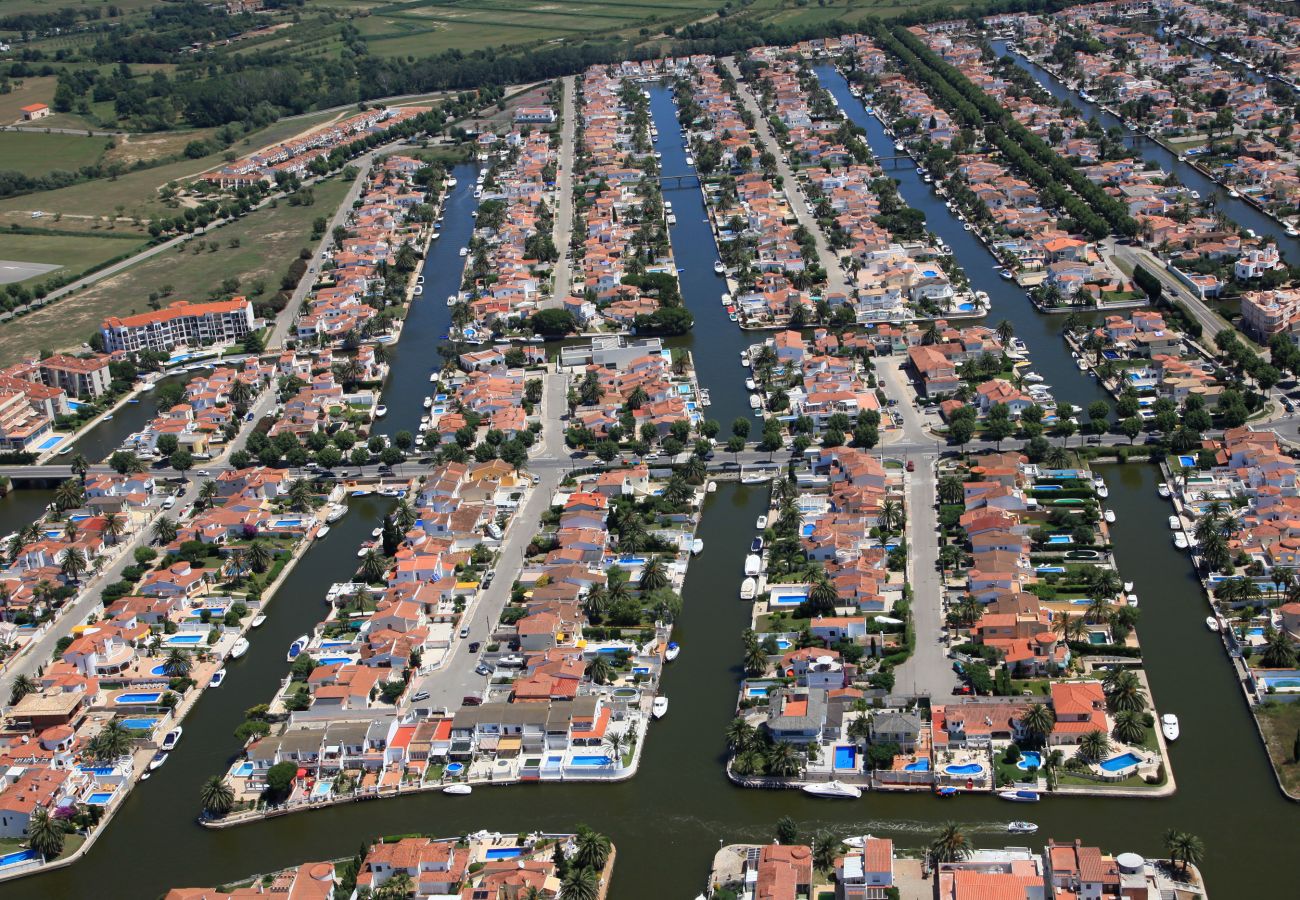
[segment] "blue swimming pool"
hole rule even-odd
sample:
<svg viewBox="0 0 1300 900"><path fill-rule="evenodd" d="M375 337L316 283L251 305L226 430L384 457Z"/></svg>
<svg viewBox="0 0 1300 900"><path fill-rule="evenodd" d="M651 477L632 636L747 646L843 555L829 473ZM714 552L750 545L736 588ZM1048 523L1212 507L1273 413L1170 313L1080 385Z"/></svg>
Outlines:
<svg viewBox="0 0 1300 900"><path fill-rule="evenodd" d="M1095 645L1099 645L1108 643L1108 638L1103 632L1089 632L1088 639L1089 643Z"/></svg>
<svg viewBox="0 0 1300 900"><path fill-rule="evenodd" d="M463 771L464 767L462 763L456 762L448 764L445 768L445 772L449 774L456 775Z"/></svg>
<svg viewBox="0 0 1300 900"><path fill-rule="evenodd" d="M1108 360L1115 361L1120 360L1120 354L1113 350L1102 350L1102 357Z"/></svg>
<svg viewBox="0 0 1300 900"><path fill-rule="evenodd" d="M272 527L281 528L291 528L301 526L303 520L299 518L295 518L293 519L281 519L272 523Z"/></svg>
<svg viewBox="0 0 1300 900"><path fill-rule="evenodd" d="M124 718L120 720L123 727L129 730L144 731L149 731L153 729L158 722L158 718L142 717L134 717L132 718Z"/></svg>
<svg viewBox="0 0 1300 900"><path fill-rule="evenodd" d="M1040 492L1055 491L1059 491L1063 489L1061 485L1047 484L1036 484L1033 489Z"/></svg>
<svg viewBox="0 0 1300 900"><path fill-rule="evenodd" d="M644 566L647 561L645 557L635 556L626 556L617 559L616 564L620 566L631 567Z"/></svg>
<svg viewBox="0 0 1300 900"><path fill-rule="evenodd" d="M325 781L314 783L311 793L311 800L322 799L329 796L333 791L332 783Z"/></svg>
<svg viewBox="0 0 1300 900"><path fill-rule="evenodd" d="M197 634L176 634L166 637L166 644L171 645L194 645L199 643L204 640L204 636Z"/></svg>
<svg viewBox="0 0 1300 900"><path fill-rule="evenodd" d="M770 686L750 686L745 690L748 697L767 697L770 690Z"/></svg>
<svg viewBox="0 0 1300 900"><path fill-rule="evenodd" d="M120 695L115 698L114 703L118 705L147 705L156 704L162 697L162 692L134 692Z"/></svg>
<svg viewBox="0 0 1300 900"><path fill-rule="evenodd" d="M493 848L486 850L485 854L486 860L497 860L514 858L520 856L523 852L522 848L514 847L516 848Z"/></svg>
<svg viewBox="0 0 1300 900"><path fill-rule="evenodd" d="M570 760L569 765L576 767L605 767L612 764L612 760L609 756L603 755L598 756L575 756Z"/></svg>
<svg viewBox="0 0 1300 900"><path fill-rule="evenodd" d="M167 676L167 664L160 664L151 668L150 673L155 676Z"/></svg>
<svg viewBox="0 0 1300 900"><path fill-rule="evenodd" d="M1042 761L1041 754L1036 751L1025 751L1015 765L1021 770L1038 769L1042 768Z"/></svg>
<svg viewBox="0 0 1300 900"><path fill-rule="evenodd" d="M968 302L965 302L958 304L957 309L961 312L973 312L976 308L974 304Z"/></svg>
<svg viewBox="0 0 1300 900"><path fill-rule="evenodd" d="M29 849L6 854L0 857L0 868L24 862L36 860L40 858L40 854L36 851Z"/></svg>
<svg viewBox="0 0 1300 900"><path fill-rule="evenodd" d="M907 772L928 772L930 769L930 761L927 759L922 759L905 765L903 770Z"/></svg>
<svg viewBox="0 0 1300 900"><path fill-rule="evenodd" d="M1100 768L1107 772L1114 773L1135 767L1141 762L1141 758L1131 752L1126 753L1107 759L1100 764Z"/></svg>
<svg viewBox="0 0 1300 900"><path fill-rule="evenodd" d="M333 656L329 657L323 657L317 661L319 665L345 665L351 663L351 658L346 656Z"/></svg>
<svg viewBox="0 0 1300 900"><path fill-rule="evenodd" d="M1196 467L1196 459L1189 455L1179 455L1178 460L1181 467L1188 468L1192 468Z"/></svg>
<svg viewBox="0 0 1300 900"><path fill-rule="evenodd" d="M254 767L252 763L248 761L242 761L230 770L230 774L235 777L248 777L253 773Z"/></svg>
<svg viewBox="0 0 1300 900"><path fill-rule="evenodd" d="M792 606L800 604L808 598L809 588L805 586L794 587L777 585L770 588L769 606Z"/></svg>
<svg viewBox="0 0 1300 900"><path fill-rule="evenodd" d="M807 523L802 526L801 532L804 537L810 537L814 532L817 526L813 523Z"/></svg>
<svg viewBox="0 0 1300 900"><path fill-rule="evenodd" d="M52 435L37 446L36 450L41 451L52 449L65 439L63 435ZM71 406L71 401L69 401L69 406Z"/></svg>
<svg viewBox="0 0 1300 900"><path fill-rule="evenodd" d="M1256 678L1266 689L1271 688L1275 690L1293 690L1300 689L1300 670L1293 671L1289 670L1279 670L1263 674L1257 674Z"/></svg>
<svg viewBox="0 0 1300 900"><path fill-rule="evenodd" d="M778 649L783 650L789 649L792 645L790 640L783 638L778 638L775 642Z"/></svg>
<svg viewBox="0 0 1300 900"><path fill-rule="evenodd" d="M1053 534L1048 537L1047 544L1052 545L1069 544L1073 543L1073 539L1071 535L1065 534Z"/></svg>
<svg viewBox="0 0 1300 900"><path fill-rule="evenodd" d="M976 775L983 771L982 765L970 763L969 764L953 765L947 765L944 769L945 774L951 775L964 776Z"/></svg>
<svg viewBox="0 0 1300 900"><path fill-rule="evenodd" d="M98 776L108 776L113 774L116 770L111 766L80 766L79 771Z"/></svg>
<svg viewBox="0 0 1300 900"><path fill-rule="evenodd" d="M837 745L834 751L834 768L838 770L845 770L856 769L856 747L849 745Z"/></svg>
<svg viewBox="0 0 1300 900"><path fill-rule="evenodd" d="M87 799L87 803L91 805L102 806L106 806L114 794L110 791L102 791L91 794Z"/></svg>
<svg viewBox="0 0 1300 900"><path fill-rule="evenodd" d="M1061 566L1038 566L1035 571L1039 573L1065 573L1065 568Z"/></svg>

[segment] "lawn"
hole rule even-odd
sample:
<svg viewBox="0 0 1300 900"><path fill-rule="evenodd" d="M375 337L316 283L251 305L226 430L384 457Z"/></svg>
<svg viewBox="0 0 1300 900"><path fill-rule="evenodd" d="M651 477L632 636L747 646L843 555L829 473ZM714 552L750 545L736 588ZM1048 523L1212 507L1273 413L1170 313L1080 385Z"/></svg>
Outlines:
<svg viewBox="0 0 1300 900"><path fill-rule="evenodd" d="M58 79L52 76L29 77L13 80L11 84L13 89L8 94L0 94L0 123L11 124L22 119L21 107L37 103L51 104ZM45 125L47 120L42 120L36 124Z"/></svg>
<svg viewBox="0 0 1300 900"><path fill-rule="evenodd" d="M1269 702L1255 708L1255 714L1265 738L1266 746L1273 766L1286 791L1293 796L1300 796L1300 762L1293 757L1294 744L1300 732L1300 702L1283 703Z"/></svg>
<svg viewBox="0 0 1300 900"><path fill-rule="evenodd" d="M348 189L346 182L337 177L314 187L316 202L311 206L292 206L283 201L253 213L198 240L206 241L206 248L196 253L197 241L191 241L182 251L170 250L139 263L76 294L4 326L5 341L0 346L0 364L6 365L45 348L55 349L78 345L89 338L106 316L148 311L148 295L172 287L162 303L183 299L200 301L216 295L224 278L239 278L241 291L250 292L255 281L264 280L268 294L278 289L279 280L300 249L310 246L311 221L320 216L330 217ZM0 257L39 261L27 256L9 257L11 236L0 237ZM129 247L125 241L98 239L102 243ZM230 239L238 239L238 247L230 247ZM63 241L85 240L76 238L59 238Z"/></svg>
<svg viewBox="0 0 1300 900"><path fill-rule="evenodd" d="M103 262L136 250L143 246L148 237L123 232L121 237L107 233L100 235L88 233L83 236L52 234L20 234L0 232L0 259L65 266L79 272ZM60 270L54 270L26 280L28 284L38 282L57 274Z"/></svg>
<svg viewBox="0 0 1300 900"><path fill-rule="evenodd" d="M110 146L110 138L78 136L59 133L27 132L0 132L0 170L14 170L30 176L38 176L57 170L76 172L81 168L98 162Z"/></svg>

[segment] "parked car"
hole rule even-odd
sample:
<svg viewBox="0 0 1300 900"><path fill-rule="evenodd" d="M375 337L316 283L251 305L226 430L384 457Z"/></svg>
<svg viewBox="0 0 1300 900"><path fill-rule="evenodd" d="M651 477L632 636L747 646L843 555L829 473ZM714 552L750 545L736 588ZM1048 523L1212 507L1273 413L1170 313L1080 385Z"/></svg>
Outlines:
<svg viewBox="0 0 1300 900"><path fill-rule="evenodd" d="M906 464L906 471L911 472L915 472L915 462L909 459Z"/></svg>
<svg viewBox="0 0 1300 900"><path fill-rule="evenodd" d="M462 698L462 706L477 706L482 704L482 699L475 695L468 695Z"/></svg>
<svg viewBox="0 0 1300 900"><path fill-rule="evenodd" d="M412 702L420 702L429 699L430 695L428 691L420 691L412 696Z"/></svg>
<svg viewBox="0 0 1300 900"><path fill-rule="evenodd" d="M474 669L475 673L481 676L486 676L491 674L492 668L485 663L481 663Z"/></svg>
<svg viewBox="0 0 1300 900"><path fill-rule="evenodd" d="M459 631L459 635L461 638L465 638L469 636L470 629L469 626L463 626Z"/></svg>
<svg viewBox="0 0 1300 900"><path fill-rule="evenodd" d="M481 643L476 641L469 644L469 651L472 653L477 653L481 647Z"/></svg>

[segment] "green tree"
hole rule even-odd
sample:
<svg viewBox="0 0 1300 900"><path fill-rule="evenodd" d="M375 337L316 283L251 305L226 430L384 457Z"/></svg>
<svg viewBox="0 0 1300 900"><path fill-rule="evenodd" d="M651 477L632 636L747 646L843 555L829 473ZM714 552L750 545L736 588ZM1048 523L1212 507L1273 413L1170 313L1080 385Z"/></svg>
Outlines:
<svg viewBox="0 0 1300 900"><path fill-rule="evenodd" d="M929 852L932 861L936 864L947 862L957 862L967 858L973 853L973 847L959 825L949 821L943 825L939 834L930 845Z"/></svg>
<svg viewBox="0 0 1300 900"><path fill-rule="evenodd" d="M51 815L45 807L39 805L33 810L28 827L29 843L32 849L39 853L46 860L57 858L63 851L66 834L62 822Z"/></svg>
<svg viewBox="0 0 1300 900"><path fill-rule="evenodd" d="M213 775L204 782L200 790L200 799L203 811L211 816L220 817L229 813L234 806L234 792L221 775Z"/></svg>

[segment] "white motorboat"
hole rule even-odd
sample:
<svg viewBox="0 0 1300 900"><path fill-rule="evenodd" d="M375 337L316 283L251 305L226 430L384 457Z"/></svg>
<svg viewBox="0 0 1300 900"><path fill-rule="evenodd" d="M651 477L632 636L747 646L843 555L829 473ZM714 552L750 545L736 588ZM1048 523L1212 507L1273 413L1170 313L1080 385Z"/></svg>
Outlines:
<svg viewBox="0 0 1300 900"><path fill-rule="evenodd" d="M1102 499L1108 498L1109 494L1108 486L1103 482L1095 486L1095 491L1097 496Z"/></svg>
<svg viewBox="0 0 1300 900"><path fill-rule="evenodd" d="M716 492L717 488L717 483L714 481L709 481L706 486L706 493L712 493Z"/></svg>
<svg viewBox="0 0 1300 900"><path fill-rule="evenodd" d="M169 755L167 752L159 750L153 757L148 764L148 770L151 771L161 767L167 760Z"/></svg>
<svg viewBox="0 0 1300 900"><path fill-rule="evenodd" d="M372 538L380 538L383 533L383 527L377 527L372 530L371 534Z"/></svg>
<svg viewBox="0 0 1300 900"><path fill-rule="evenodd" d="M387 409L385 405L381 404L375 407L374 414L376 418L381 418L387 415Z"/></svg>
<svg viewBox="0 0 1300 900"><path fill-rule="evenodd" d="M752 392L756 390L756 384L753 378L747 378L745 381L745 385L746 389Z"/></svg>
<svg viewBox="0 0 1300 900"><path fill-rule="evenodd" d="M762 402L761 398L757 393L749 395L749 404L755 411L761 410Z"/></svg>
<svg viewBox="0 0 1300 900"><path fill-rule="evenodd" d="M802 788L803 792L814 796L830 798L851 799L859 799L862 795L861 788L833 780L825 783L804 785Z"/></svg>
<svg viewBox="0 0 1300 900"><path fill-rule="evenodd" d="M998 793L999 798L1013 802L1027 802L1025 803L1037 802L1041 799L1039 793L1033 790L1005 790Z"/></svg>
<svg viewBox="0 0 1300 900"><path fill-rule="evenodd" d="M674 661L680 653L680 645L674 642L670 642L667 647L665 653L665 660L669 662Z"/></svg>
<svg viewBox="0 0 1300 900"><path fill-rule="evenodd" d="M1040 383L1045 380L1043 376L1033 371L1024 373L1022 379L1027 383Z"/></svg>
<svg viewBox="0 0 1300 900"><path fill-rule="evenodd" d="M257 628L264 624L267 618L265 614L259 614L254 617L250 624L252 628Z"/></svg>
<svg viewBox="0 0 1300 900"><path fill-rule="evenodd" d="M1170 713L1166 713L1161 716L1161 730L1163 735L1167 741L1176 741L1180 733L1180 729L1178 717L1174 714Z"/></svg>
<svg viewBox="0 0 1300 900"><path fill-rule="evenodd" d="M760 554L752 553L746 556L744 563L744 574L747 576L757 576L761 570L762 564Z"/></svg>
<svg viewBox="0 0 1300 900"><path fill-rule="evenodd" d="M1134 582L1125 582L1123 585L1123 589L1126 594L1133 592L1134 588Z"/></svg>
<svg viewBox="0 0 1300 900"><path fill-rule="evenodd" d="M1076 368L1080 371L1086 371L1087 365L1085 361L1081 359L1075 359Z"/></svg>
<svg viewBox="0 0 1300 900"><path fill-rule="evenodd" d="M1181 522L1178 516L1168 516L1168 527L1172 530L1181 530L1182 526Z"/></svg>
<svg viewBox="0 0 1300 900"><path fill-rule="evenodd" d="M716 260L713 267L715 273L720 275L725 273L726 270L724 264L720 260Z"/></svg>
<svg viewBox="0 0 1300 900"><path fill-rule="evenodd" d="M752 577L746 577L743 581L740 590L740 599L745 600L751 600L755 597L757 586L756 579Z"/></svg>
<svg viewBox="0 0 1300 900"><path fill-rule="evenodd" d="M457 186L458 180L453 176L449 176L445 183L446 187L453 188Z"/></svg>
<svg viewBox="0 0 1300 900"><path fill-rule="evenodd" d="M471 794L473 789L470 785L462 783L456 783L445 786L441 793L453 795L467 795Z"/></svg>
<svg viewBox="0 0 1300 900"><path fill-rule="evenodd" d="M731 304L732 298L729 293L721 293L721 299L722 305L726 306Z"/></svg>
<svg viewBox="0 0 1300 900"><path fill-rule="evenodd" d="M762 530L766 528L768 523L768 517L765 515L760 515L756 521L756 527L758 530Z"/></svg>
<svg viewBox="0 0 1300 900"><path fill-rule="evenodd" d="M423 290L423 285L416 284L412 290L412 296L415 297L422 296Z"/></svg>
<svg viewBox="0 0 1300 900"><path fill-rule="evenodd" d="M160 744L160 748L165 751L170 751L176 747L183 734L183 728L179 726L168 732L164 737Z"/></svg>
<svg viewBox="0 0 1300 900"><path fill-rule="evenodd" d="M1013 834L1030 834L1034 833L1038 830L1038 826L1034 823L1026 821L1013 821L1007 824L1007 832Z"/></svg>
<svg viewBox="0 0 1300 900"><path fill-rule="evenodd" d="M1139 602L1138 595L1134 593L1129 593L1126 598L1128 605L1135 608L1139 606Z"/></svg>
<svg viewBox="0 0 1300 900"><path fill-rule="evenodd" d="M1285 233L1290 237L1295 237L1300 236L1300 230L1298 230L1293 226L1286 226Z"/></svg>
<svg viewBox="0 0 1300 900"><path fill-rule="evenodd" d="M1207 616L1205 620L1208 629L1216 633L1220 631L1221 627L1219 620L1216 616Z"/></svg>
<svg viewBox="0 0 1300 900"><path fill-rule="evenodd" d="M327 524L320 526L316 533L316 538L321 538L328 534L330 530L330 526Z"/></svg>
<svg viewBox="0 0 1300 900"><path fill-rule="evenodd" d="M450 307L454 306L458 301L457 295L453 294L447 296L447 306Z"/></svg>
<svg viewBox="0 0 1300 900"><path fill-rule="evenodd" d="M1240 193L1234 189L1229 191L1229 197L1236 199L1240 197Z"/></svg>
<svg viewBox="0 0 1300 900"><path fill-rule="evenodd" d="M1171 496L1169 486L1164 483L1158 484L1157 490L1158 496L1162 498L1167 499Z"/></svg>
<svg viewBox="0 0 1300 900"><path fill-rule="evenodd" d="M428 396L423 399L423 408L427 409L431 408L433 402L433 398Z"/></svg>
<svg viewBox="0 0 1300 900"><path fill-rule="evenodd" d="M347 511L347 506L339 504L331 507L326 516L326 522L332 524L343 518Z"/></svg>
<svg viewBox="0 0 1300 900"><path fill-rule="evenodd" d="M692 541L690 548L692 555L698 556L704 549L704 543L702 539L697 538Z"/></svg>
<svg viewBox="0 0 1300 900"><path fill-rule="evenodd" d="M287 661L292 662L304 651L309 641L308 635L303 634L292 642L287 654Z"/></svg>
<svg viewBox="0 0 1300 900"><path fill-rule="evenodd" d="M469 251L467 247L462 247L459 251L459 256L463 257L467 256Z"/></svg>
<svg viewBox="0 0 1300 900"><path fill-rule="evenodd" d="M1116 520L1116 516L1113 510L1107 508L1103 514L1104 521L1112 525Z"/></svg>
<svg viewBox="0 0 1300 900"><path fill-rule="evenodd" d="M243 656L249 648L249 643L245 638L241 637L234 643L228 656L229 659L237 659Z"/></svg>
<svg viewBox="0 0 1300 900"><path fill-rule="evenodd" d="M668 708L668 698L661 696L654 698L652 706L652 714L655 719L659 719L666 715Z"/></svg>
<svg viewBox="0 0 1300 900"><path fill-rule="evenodd" d="M212 675L208 686L213 688L221 686L226 676L226 671L224 668L220 668Z"/></svg>
<svg viewBox="0 0 1300 900"><path fill-rule="evenodd" d="M1178 531L1174 536L1173 542L1176 548L1180 550L1184 550L1189 549L1189 544L1184 533Z"/></svg>

